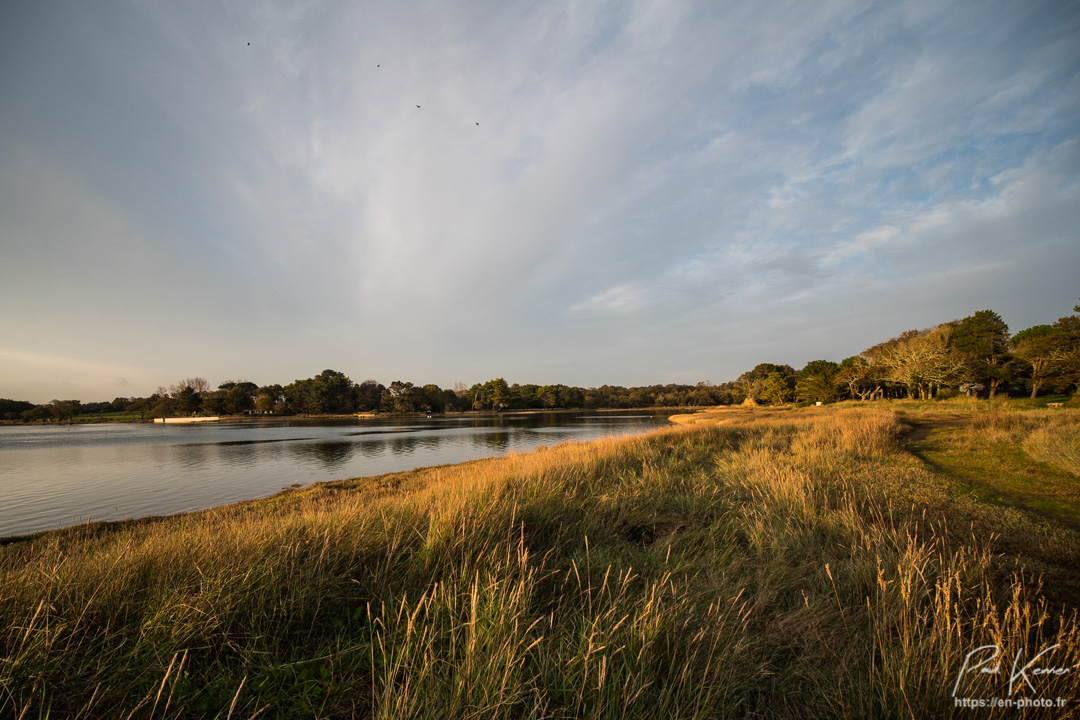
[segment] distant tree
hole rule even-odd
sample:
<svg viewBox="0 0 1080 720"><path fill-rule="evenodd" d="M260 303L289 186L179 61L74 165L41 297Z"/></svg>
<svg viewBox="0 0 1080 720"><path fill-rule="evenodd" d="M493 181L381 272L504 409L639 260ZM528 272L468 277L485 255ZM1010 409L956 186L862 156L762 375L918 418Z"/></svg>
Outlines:
<svg viewBox="0 0 1080 720"><path fill-rule="evenodd" d="M81 415L98 415L112 411L112 403L105 401L101 401L99 402L85 402L81 403L79 413Z"/></svg>
<svg viewBox="0 0 1080 720"><path fill-rule="evenodd" d="M469 390L468 394L471 399L471 407L475 410L500 409L507 407L510 399L510 387L503 378L495 378L484 383L473 385Z"/></svg>
<svg viewBox="0 0 1080 720"><path fill-rule="evenodd" d="M468 390L466 394L466 401L468 409L475 410L479 410L484 409L483 406L485 399L483 394L484 390L483 385L479 383L474 383Z"/></svg>
<svg viewBox="0 0 1080 720"><path fill-rule="evenodd" d="M22 418L23 413L31 410L36 406L32 403L27 401L20 401L0 398L0 419L7 420L17 420Z"/></svg>
<svg viewBox="0 0 1080 720"><path fill-rule="evenodd" d="M210 387L208 382L205 378L199 377L194 377L181 380L169 388L169 394L175 397L185 389L190 389L197 394L205 393L210 391Z"/></svg>
<svg viewBox="0 0 1080 720"><path fill-rule="evenodd" d="M223 413L231 415L238 415L251 412L254 408L255 399L258 392L258 386L249 381L229 382L227 387L223 385L218 387L226 391L226 396L223 406Z"/></svg>
<svg viewBox="0 0 1080 720"><path fill-rule="evenodd" d="M951 341L954 328L947 323L922 331L908 331L895 338L870 348L862 353L863 357L880 370L883 381L904 387L911 397L931 398L939 388L959 383L968 378L967 364L961 354L952 352Z"/></svg>
<svg viewBox="0 0 1080 720"><path fill-rule="evenodd" d="M125 412L133 414L139 414L141 421L145 422L150 415L153 408L157 402L157 395L146 398L133 398L129 404L123 408Z"/></svg>
<svg viewBox="0 0 1080 720"><path fill-rule="evenodd" d="M782 405L791 398L791 390L787 380L779 371L772 371L766 378L759 396L761 400L768 402L774 405Z"/></svg>
<svg viewBox="0 0 1080 720"><path fill-rule="evenodd" d="M388 412L413 412L415 408L411 405L411 398L408 393L413 387L412 382L392 381L387 388L389 395L389 402L384 401L381 409Z"/></svg>
<svg viewBox="0 0 1080 720"><path fill-rule="evenodd" d="M172 411L190 416L201 410L203 395L211 392L208 382L203 377L194 377L182 380L170 387L168 394L172 402Z"/></svg>
<svg viewBox="0 0 1080 720"><path fill-rule="evenodd" d="M1062 359L1068 355L1068 343L1063 333L1053 326L1044 324L1031 327L1019 332L1010 339L1010 345L1015 356L1022 362L1028 385L1031 390L1031 398L1035 398L1039 390L1053 380Z"/></svg>
<svg viewBox="0 0 1080 720"><path fill-rule="evenodd" d="M711 386L707 386L702 384L686 392L684 397L685 401L683 405L687 406L702 407L716 404L711 391ZM631 401L627 407L633 407L634 403Z"/></svg>
<svg viewBox="0 0 1080 720"><path fill-rule="evenodd" d="M520 409L528 409L540 407L537 396L541 386L530 384L519 385L515 383L511 388L512 401L511 406Z"/></svg>
<svg viewBox="0 0 1080 720"><path fill-rule="evenodd" d="M50 403L53 408L53 414L59 421L70 420L76 415L80 414L81 404L79 400L54 400Z"/></svg>
<svg viewBox="0 0 1080 720"><path fill-rule="evenodd" d="M1052 325L1038 325L1025 329L1011 338L1010 345L1014 353L1020 359L1033 399L1043 387L1053 388L1056 392L1065 392L1080 386L1080 304L1073 308L1076 314L1060 318Z"/></svg>
<svg viewBox="0 0 1080 720"><path fill-rule="evenodd" d="M327 369L314 378L314 390L317 400L318 412L334 414L343 414L356 412L356 403L355 386L347 376L337 371Z"/></svg>
<svg viewBox="0 0 1080 720"><path fill-rule="evenodd" d="M1080 303L1071 309L1076 315L1067 315L1058 319L1054 326L1068 337L1069 352L1063 360L1061 366L1061 377L1066 389L1070 385L1074 388L1080 390L1080 338Z"/></svg>
<svg viewBox="0 0 1080 720"><path fill-rule="evenodd" d="M535 396L537 407L545 409L550 408L554 408L558 406L558 391L556 387L551 385L544 385L537 389Z"/></svg>
<svg viewBox="0 0 1080 720"><path fill-rule="evenodd" d="M376 381L368 379L361 383L357 389L357 409L363 411L372 411L378 409L380 404L383 393L386 389Z"/></svg>
<svg viewBox="0 0 1080 720"><path fill-rule="evenodd" d="M1073 308L1075 314L1073 315L1060 318L1054 323L1054 327L1060 331L1072 333L1080 333L1080 303Z"/></svg>
<svg viewBox="0 0 1080 720"><path fill-rule="evenodd" d="M200 393L190 386L185 386L176 393L173 398L175 408L178 412L189 415L198 412L201 408L202 398Z"/></svg>
<svg viewBox="0 0 1080 720"><path fill-rule="evenodd" d="M446 409L446 396L443 391L438 385L432 384L426 384L421 388L423 395L423 403L429 411L439 413L443 413Z"/></svg>
<svg viewBox="0 0 1080 720"><path fill-rule="evenodd" d="M214 416L226 414L225 407L227 396L227 390L217 389L201 394L201 409L204 413Z"/></svg>
<svg viewBox="0 0 1080 720"><path fill-rule="evenodd" d="M650 388L644 387L631 388L629 397L631 406L642 408L652 406L655 402L655 394Z"/></svg>
<svg viewBox="0 0 1080 720"><path fill-rule="evenodd" d="M1061 392L1067 391L1071 388L1075 391L1080 390L1080 304L1074 307L1074 315L1060 318L1052 326L1061 334L1064 351L1055 364L1055 389Z"/></svg>
<svg viewBox="0 0 1080 720"><path fill-rule="evenodd" d="M157 390L148 400L150 415L155 418L159 417L164 418L172 416L175 412L175 404L171 397L171 393L167 388L159 386Z"/></svg>
<svg viewBox="0 0 1080 720"><path fill-rule="evenodd" d="M800 370L795 374L799 377L814 375L822 375L828 377L835 375L840 368L839 364L833 361L825 360L815 360L809 362Z"/></svg>
<svg viewBox="0 0 1080 720"><path fill-rule="evenodd" d="M357 403L357 387L347 376L337 371L327 369L313 378L302 380L297 380L283 388L287 411L295 413L318 414L344 414L356 412Z"/></svg>
<svg viewBox="0 0 1080 720"><path fill-rule="evenodd" d="M794 378L796 372L788 365L777 365L769 363L760 363L751 370L740 375L734 384L740 396L738 402L748 398L756 400L761 399L761 394L765 388L767 379L774 372L778 373L786 382L789 378Z"/></svg>
<svg viewBox="0 0 1080 720"><path fill-rule="evenodd" d="M392 412L405 413L421 412L431 410L431 404L425 389L414 385L410 382L394 381L388 387L390 402L384 404L384 409ZM431 386L434 390L439 391L438 386Z"/></svg>
<svg viewBox="0 0 1080 720"><path fill-rule="evenodd" d="M410 389L408 393L411 399L411 403L417 412L430 412L434 409L431 403L431 399L423 386L419 386L413 385ZM437 391L439 390L438 386L431 385Z"/></svg>
<svg viewBox="0 0 1080 720"><path fill-rule="evenodd" d="M309 413L313 414L320 412L312 378L307 379L299 379L285 386L282 391L285 399L285 410L290 413L304 414Z"/></svg>
<svg viewBox="0 0 1080 720"><path fill-rule="evenodd" d="M497 378L487 382L485 385L492 408L499 409L507 407L510 399L510 391L507 382L502 378Z"/></svg>
<svg viewBox="0 0 1080 720"><path fill-rule="evenodd" d="M46 404L36 405L29 409L22 412L21 415L25 420L33 422L44 422L56 417L55 408L50 402Z"/></svg>
<svg viewBox="0 0 1080 720"><path fill-rule="evenodd" d="M795 390L795 397L798 402L804 400L826 402L835 400L837 396L837 377L841 366L834 362L823 360L817 360L809 363L798 373Z"/></svg>
<svg viewBox="0 0 1080 720"><path fill-rule="evenodd" d="M579 388L563 385L556 385L558 392L558 407L566 409L584 407L584 392Z"/></svg>
<svg viewBox="0 0 1080 720"><path fill-rule="evenodd" d="M738 399L738 393L733 382L726 382L715 387L712 393L716 404L721 405L731 405L742 401Z"/></svg>
<svg viewBox="0 0 1080 720"><path fill-rule="evenodd" d="M843 359L836 377L836 382L845 389L849 398L864 401L876 391L879 385L876 369L865 358L858 356L854 356Z"/></svg>
<svg viewBox="0 0 1080 720"><path fill-rule="evenodd" d="M261 414L280 413L286 409L286 402L282 386L277 384L260 387L256 391L256 412Z"/></svg>
<svg viewBox="0 0 1080 720"><path fill-rule="evenodd" d="M1013 375L1014 359L1009 348L1009 335L1008 326L998 314L990 310L981 310L967 317L957 323L952 334L952 346L960 355L967 366L970 378L989 387L989 397L993 399L1001 385L1011 379Z"/></svg>
<svg viewBox="0 0 1080 720"><path fill-rule="evenodd" d="M442 389L438 385L429 383L422 386L414 385L411 391L413 399L413 404L417 409L418 412L443 412L445 406Z"/></svg>
<svg viewBox="0 0 1080 720"><path fill-rule="evenodd" d="M436 412L450 412L458 410L461 399L456 392L450 389L443 389L436 385L425 385L423 389L432 410Z"/></svg>

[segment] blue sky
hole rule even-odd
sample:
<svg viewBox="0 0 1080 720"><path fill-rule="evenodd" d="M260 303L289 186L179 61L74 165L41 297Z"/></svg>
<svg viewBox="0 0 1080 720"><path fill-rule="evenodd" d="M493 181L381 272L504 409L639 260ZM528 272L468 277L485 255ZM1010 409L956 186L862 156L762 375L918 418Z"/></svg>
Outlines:
<svg viewBox="0 0 1080 720"><path fill-rule="evenodd" d="M1015 331L1071 313L1080 287L1080 2L579 2L280 3L44 2L0 6L0 396L36 401L142 395L187 376L286 383L333 367L354 378L452 385L488 380L588 385L729 380L761 361L800 365L817 358L839 360L904 331L994 308Z"/></svg>

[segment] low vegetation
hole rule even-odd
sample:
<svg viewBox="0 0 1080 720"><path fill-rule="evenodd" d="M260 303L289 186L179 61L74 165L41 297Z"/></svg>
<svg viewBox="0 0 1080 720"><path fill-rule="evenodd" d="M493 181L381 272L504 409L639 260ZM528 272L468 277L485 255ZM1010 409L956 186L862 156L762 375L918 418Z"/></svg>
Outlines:
<svg viewBox="0 0 1080 720"><path fill-rule="evenodd" d="M955 698L1045 698L1065 705L1029 712L1056 718L1077 712L1080 654L1076 464L1078 410L984 411L964 403L919 404L908 402L777 410L734 408L682 418L689 424L633 438L568 444L493 460L317 485L264 500L185 515L44 533L0 546L0 716L33 718L468 717L473 718L970 717ZM998 500L990 503L964 473L992 482L977 463L1000 462L999 451L1048 473L1016 505L1006 502L1024 478L1011 479ZM1035 675L1009 692L1008 665L1056 645L1038 665L1069 672ZM1001 648L1002 673L961 672L968 654L985 645ZM998 707L979 711L979 718L1016 714ZM1039 513L1024 509L1040 498L1054 501ZM958 469L948 459L962 455L974 459Z"/></svg>

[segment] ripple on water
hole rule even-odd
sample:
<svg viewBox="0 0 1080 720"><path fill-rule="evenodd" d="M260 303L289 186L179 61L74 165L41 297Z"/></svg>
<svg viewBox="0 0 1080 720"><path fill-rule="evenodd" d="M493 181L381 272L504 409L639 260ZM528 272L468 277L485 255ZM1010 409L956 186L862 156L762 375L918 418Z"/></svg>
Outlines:
<svg viewBox="0 0 1080 720"><path fill-rule="evenodd" d="M133 425L42 427L0 426L0 536L25 533L83 522L189 511L272 494L295 483L380 474L518 452L561 441L642 432L668 424L665 413L643 414L639 411L628 415L547 413L492 416L451 416L428 419L352 419L319 423L293 421L186 425Z"/></svg>

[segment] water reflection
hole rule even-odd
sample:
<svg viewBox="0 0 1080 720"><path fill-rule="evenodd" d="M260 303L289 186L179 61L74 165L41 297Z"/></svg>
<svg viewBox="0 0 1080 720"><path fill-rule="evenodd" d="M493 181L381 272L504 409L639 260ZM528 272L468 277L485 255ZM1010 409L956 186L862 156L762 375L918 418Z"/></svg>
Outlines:
<svg viewBox="0 0 1080 720"><path fill-rule="evenodd" d="M0 537L70 524L81 518L112 519L190 510L268 495L292 484L401 471L417 467L461 462L560 442L639 432L667 424L665 414L630 414L546 413L435 417L426 421L413 418L344 419L339 421L289 421L184 425L130 425L105 427L0 427Z"/></svg>
<svg viewBox="0 0 1080 720"><path fill-rule="evenodd" d="M503 431L505 432L492 432L474 435L470 438L474 447L483 449L494 454L501 454L506 452L510 448L512 433Z"/></svg>
<svg viewBox="0 0 1080 720"><path fill-rule="evenodd" d="M181 467L189 469L199 468L209 463L214 456L218 454L213 446L202 444L189 444L173 446L173 452L177 461Z"/></svg>
<svg viewBox="0 0 1080 720"><path fill-rule="evenodd" d="M357 450L357 444L349 441L340 441L336 442L309 442L295 445L290 448L291 454L299 461L305 463L316 464L332 472L337 470L348 463Z"/></svg>
<svg viewBox="0 0 1080 720"><path fill-rule="evenodd" d="M267 439L261 439L226 441L218 442L213 444L223 447L227 447L250 445L285 442L290 442L307 439L305 438L271 438Z"/></svg>
<svg viewBox="0 0 1080 720"><path fill-rule="evenodd" d="M390 429L368 430L348 433L344 433L345 436L358 436L377 435L390 434L413 433L418 431L422 428L407 428L403 429Z"/></svg>
<svg viewBox="0 0 1080 720"><path fill-rule="evenodd" d="M445 439L434 436L410 436L406 437L396 437L387 439L383 444L388 448L391 454L398 456L409 456L417 454L425 450L437 448L445 442Z"/></svg>

